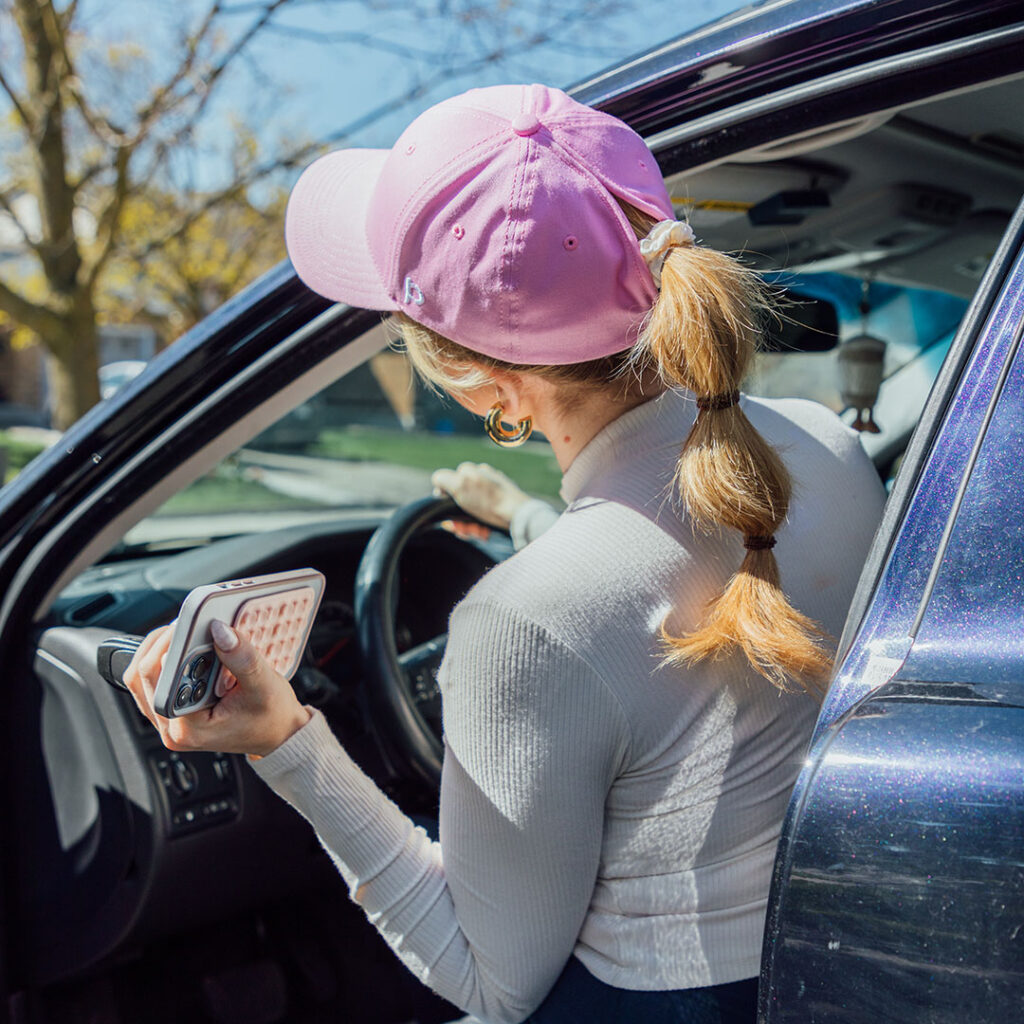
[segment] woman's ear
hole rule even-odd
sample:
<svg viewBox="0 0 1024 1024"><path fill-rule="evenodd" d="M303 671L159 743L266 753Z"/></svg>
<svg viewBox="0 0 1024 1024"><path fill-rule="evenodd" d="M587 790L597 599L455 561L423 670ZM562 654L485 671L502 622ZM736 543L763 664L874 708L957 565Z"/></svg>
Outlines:
<svg viewBox="0 0 1024 1024"><path fill-rule="evenodd" d="M486 371L491 378L490 382L467 391L453 392L452 397L467 410L481 417L485 416L496 403L503 407L502 419L507 423L514 423L523 418L533 415L533 389L529 378L517 372L498 368L486 367Z"/></svg>
<svg viewBox="0 0 1024 1024"><path fill-rule="evenodd" d="M513 423L535 415L534 405L536 397L532 379L515 371L495 368L491 371L494 384L494 402L501 403L503 410L502 419L507 423Z"/></svg>

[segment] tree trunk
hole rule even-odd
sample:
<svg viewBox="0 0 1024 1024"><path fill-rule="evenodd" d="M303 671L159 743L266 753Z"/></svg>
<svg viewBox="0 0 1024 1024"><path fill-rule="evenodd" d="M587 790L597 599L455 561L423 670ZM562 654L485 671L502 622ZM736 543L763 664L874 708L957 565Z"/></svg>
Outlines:
<svg viewBox="0 0 1024 1024"><path fill-rule="evenodd" d="M72 335L49 345L49 376L52 389L51 404L54 426L63 431L99 401L98 360L98 335L93 312L85 313L76 313L71 320Z"/></svg>

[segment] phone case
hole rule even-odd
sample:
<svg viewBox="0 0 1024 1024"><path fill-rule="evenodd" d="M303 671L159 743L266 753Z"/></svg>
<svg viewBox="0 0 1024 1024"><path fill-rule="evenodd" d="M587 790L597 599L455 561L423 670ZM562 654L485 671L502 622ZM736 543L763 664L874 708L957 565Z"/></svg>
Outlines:
<svg viewBox="0 0 1024 1024"><path fill-rule="evenodd" d="M236 679L217 660L210 632L210 624L215 618L227 622L244 634L282 675L289 679L298 668L324 588L325 578L314 569L303 569L207 585L193 589L183 602L154 695L154 709L166 718L195 713L216 701L217 682L222 678L227 689L235 685Z"/></svg>

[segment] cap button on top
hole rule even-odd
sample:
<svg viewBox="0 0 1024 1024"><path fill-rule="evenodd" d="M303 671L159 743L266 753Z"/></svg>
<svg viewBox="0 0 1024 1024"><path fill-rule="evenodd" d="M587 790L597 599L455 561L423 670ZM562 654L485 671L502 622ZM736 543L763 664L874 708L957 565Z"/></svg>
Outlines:
<svg viewBox="0 0 1024 1024"><path fill-rule="evenodd" d="M511 124L513 131L518 135L523 137L532 135L540 129L541 123L534 114L527 113L521 113L515 117Z"/></svg>

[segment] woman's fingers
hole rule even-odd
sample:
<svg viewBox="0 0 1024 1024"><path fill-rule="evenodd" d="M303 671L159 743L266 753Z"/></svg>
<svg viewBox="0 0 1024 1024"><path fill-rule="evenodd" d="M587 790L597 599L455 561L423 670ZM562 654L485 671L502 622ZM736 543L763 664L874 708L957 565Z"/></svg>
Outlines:
<svg viewBox="0 0 1024 1024"><path fill-rule="evenodd" d="M129 667L137 666L140 660L147 655L155 642L163 635L165 631L172 629L176 621L175 620L164 626L158 627L147 634L143 639L132 658Z"/></svg>
<svg viewBox="0 0 1024 1024"><path fill-rule="evenodd" d="M432 483L435 488L449 494L464 510L486 523L507 530L516 509L529 498L510 478L487 464L464 462L455 470L445 468L439 469L432 474Z"/></svg>
<svg viewBox="0 0 1024 1024"><path fill-rule="evenodd" d="M193 714L166 718L156 713L153 707L155 688L170 648L174 624L153 631L144 639L124 674L124 680L141 711L159 731L162 742L171 750L212 749L239 753L266 754L277 747L308 720L309 712L300 704L287 680L276 672L245 635L218 621L211 630L218 658L237 683L208 708Z"/></svg>
<svg viewBox="0 0 1024 1024"><path fill-rule="evenodd" d="M141 712L152 722L156 724L153 706L153 693L168 649L174 626L174 622L152 631L146 636L133 656L123 675L124 682L134 698Z"/></svg>
<svg viewBox="0 0 1024 1024"><path fill-rule="evenodd" d="M442 492L454 497L459 484L459 477L456 471L445 468L435 470L431 477L431 482L436 491Z"/></svg>
<svg viewBox="0 0 1024 1024"><path fill-rule="evenodd" d="M163 662L169 647L173 632L172 627L164 627L160 632L160 634L141 657L138 662L139 673L145 684L148 684L148 694L152 695L152 690L159 676Z"/></svg>
<svg viewBox="0 0 1024 1024"><path fill-rule="evenodd" d="M238 686L244 687L250 694L255 695L275 686L280 676L252 644L244 633L236 630L219 620L214 620L210 628L217 655L221 663L236 680Z"/></svg>

